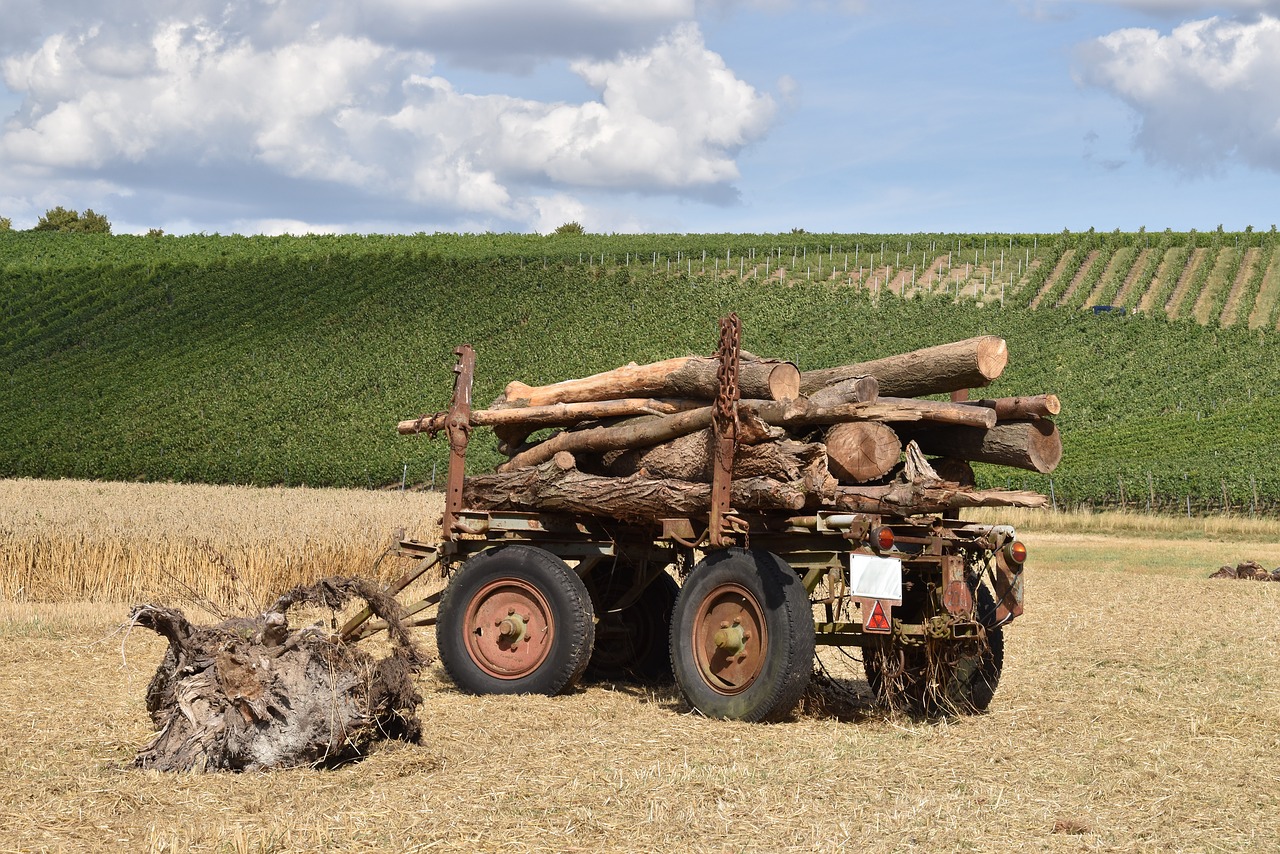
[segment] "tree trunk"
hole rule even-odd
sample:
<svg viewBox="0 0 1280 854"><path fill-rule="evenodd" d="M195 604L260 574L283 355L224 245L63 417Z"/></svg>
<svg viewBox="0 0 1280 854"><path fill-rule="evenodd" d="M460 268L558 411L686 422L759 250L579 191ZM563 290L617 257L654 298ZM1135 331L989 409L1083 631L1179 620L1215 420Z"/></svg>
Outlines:
<svg viewBox="0 0 1280 854"><path fill-rule="evenodd" d="M417 742L422 729L415 711L421 700L413 675L424 662L401 619L400 605L377 584L364 579L325 578L310 587L298 587L284 594L265 613L203 627L191 624L180 611L156 605L135 606L131 623L151 629L167 638L170 645L147 690L146 705L157 733L134 760L138 767L167 771L252 771L315 765L333 766L365 756L374 741L395 736ZM392 644L391 655L377 661L361 648L319 632L310 624L291 630L286 615L291 606L308 604L337 609L353 598L364 598L370 612L384 619Z"/></svg>
<svg viewBox="0 0 1280 854"><path fill-rule="evenodd" d="M808 396L808 405L821 408L847 403L875 403L879 393L879 384L875 377L868 376L850 378L816 390Z"/></svg>
<svg viewBox="0 0 1280 854"><path fill-rule="evenodd" d="M1006 341L996 336L981 336L963 341L940 345L873 361L805 372L801 376L800 391L805 394L811 394L825 387L852 377L870 375L878 380L880 393L902 397L913 397L954 391L959 389L984 386L1001 375L1008 358Z"/></svg>
<svg viewBox="0 0 1280 854"><path fill-rule="evenodd" d="M654 445L710 426L713 407L708 406L699 409L668 416L650 416L632 419L615 426L561 432L515 455L507 462L498 467L499 473L541 464L550 459L559 451L595 453Z"/></svg>
<svg viewBox="0 0 1280 854"><path fill-rule="evenodd" d="M530 428L528 432L545 427L572 425L584 421L607 418L646 415L662 415L688 411L706 406L706 402L684 399L628 398L624 399L496 409L476 410L471 413L470 425L496 427L507 425L517 425ZM397 429L399 434L411 434L438 431L444 428L448 413L442 412L399 422Z"/></svg>
<svg viewBox="0 0 1280 854"><path fill-rule="evenodd" d="M682 357L645 365L632 364L588 377L568 380L545 386L531 387L519 382L512 382L507 385L504 397L491 408L510 406L541 406L559 403L611 400L645 395L661 397L691 398L711 400L717 396L719 363L717 359L701 357ZM794 398L799 395L800 375L796 366L786 361L740 360L738 381L740 397L779 400Z"/></svg>
<svg viewBox="0 0 1280 854"><path fill-rule="evenodd" d="M789 401L742 400L739 407L753 412L767 423L790 428L815 426L852 421L910 422L915 421L932 421L978 427L991 427L997 423L994 411L983 408L947 402L880 397L875 403L847 403L830 406L814 406L805 398Z"/></svg>
<svg viewBox="0 0 1280 854"><path fill-rule="evenodd" d="M833 425L826 433L826 445L829 470L839 481L846 483L863 483L883 477L898 463L902 453L902 446L895 432L884 424L873 422L849 422Z"/></svg>
<svg viewBox="0 0 1280 854"><path fill-rule="evenodd" d="M938 513L968 507L1015 507L1040 508L1048 505L1048 498L1036 492L997 489L981 490L941 485L924 486L917 484L899 483L887 486L864 487L844 486L839 489L834 502L836 509L862 513L904 515Z"/></svg>
<svg viewBox="0 0 1280 854"><path fill-rule="evenodd" d="M986 430L963 427L930 427L911 425L899 425L896 429L903 441L915 440L926 453L972 461L1015 467L1041 473L1052 473L1060 461L1062 453L1061 437L1055 425L1046 418L1029 421L1014 421L1002 423Z"/></svg>
<svg viewBox="0 0 1280 854"><path fill-rule="evenodd" d="M981 406L995 410L998 421L1026 420L1041 417L1047 417L1059 414L1062 407L1057 396L1053 394L1043 394L1034 396L1001 398L970 401L969 405Z"/></svg>
<svg viewBox="0 0 1280 854"><path fill-rule="evenodd" d="M710 507L710 485L673 479L652 479L639 476L613 477L586 474L576 468L570 454L557 454L554 459L537 466L504 473L468 477L463 491L466 506L476 509L562 512L604 517L632 523L655 522L662 518L706 515ZM735 510L798 510L804 506L806 495L800 487L766 478L753 477L733 480L731 488L731 500Z"/></svg>
<svg viewBox="0 0 1280 854"><path fill-rule="evenodd" d="M637 474L652 478L665 478L710 483L712 474L712 432L708 428L647 449L634 449L606 455L603 468L611 475L622 476ZM768 477L783 481L797 481L816 458L825 461L825 450L822 444L784 440L752 445L738 444L733 471L734 478Z"/></svg>

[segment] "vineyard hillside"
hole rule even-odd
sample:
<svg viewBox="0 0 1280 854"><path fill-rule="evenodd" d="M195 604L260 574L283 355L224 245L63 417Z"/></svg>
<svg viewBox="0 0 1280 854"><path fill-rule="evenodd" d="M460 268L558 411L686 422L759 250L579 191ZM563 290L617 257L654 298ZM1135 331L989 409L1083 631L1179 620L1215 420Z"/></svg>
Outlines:
<svg viewBox="0 0 1280 854"><path fill-rule="evenodd" d="M1280 266L1273 232L1041 235L446 235L273 238L0 234L0 367L0 476L376 487L443 478L444 443L396 436L397 420L447 406L455 344L470 342L478 349L477 401L488 401L512 378L540 384L644 360L715 350L716 318L734 309L743 317L747 349L794 360L809 370L989 332L1009 340L1010 367L988 394L1058 393L1063 402L1064 463L1051 477L982 471L990 483L1040 489L1059 502L1253 512L1280 506L1280 366L1271 341L1280 322ZM474 464L492 465L497 450L483 442Z"/></svg>

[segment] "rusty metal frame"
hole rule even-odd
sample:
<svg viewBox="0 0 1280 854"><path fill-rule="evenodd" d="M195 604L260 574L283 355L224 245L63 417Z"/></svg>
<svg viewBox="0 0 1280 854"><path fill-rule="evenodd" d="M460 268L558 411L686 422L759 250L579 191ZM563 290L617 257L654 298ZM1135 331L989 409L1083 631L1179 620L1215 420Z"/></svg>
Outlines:
<svg viewBox="0 0 1280 854"><path fill-rule="evenodd" d="M467 445L471 429L470 418L475 366L475 353L470 344L462 344L454 350L459 359L453 370L456 375L452 400L445 426L448 436L450 452L446 489L446 503L442 521L442 535L445 540L452 540L455 534L454 525L459 513L463 510L463 491Z"/></svg>
<svg viewBox="0 0 1280 854"><path fill-rule="evenodd" d="M708 537L710 546L719 548L731 543L731 533L725 532L731 525L731 488L733 465L737 447L739 386L738 381L741 353L741 321L735 312L720 320L720 335L717 357L719 362L717 396L712 413L713 441L713 465Z"/></svg>

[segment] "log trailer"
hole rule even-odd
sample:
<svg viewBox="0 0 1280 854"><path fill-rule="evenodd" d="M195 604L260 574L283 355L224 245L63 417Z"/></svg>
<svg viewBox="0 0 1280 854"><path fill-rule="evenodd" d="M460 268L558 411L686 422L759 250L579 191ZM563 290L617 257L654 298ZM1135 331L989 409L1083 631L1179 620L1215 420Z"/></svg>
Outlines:
<svg viewBox="0 0 1280 854"><path fill-rule="evenodd" d="M1005 626L1023 611L1023 569L1027 551L1009 525L967 524L950 511L897 506L890 512L857 512L827 507L792 510L739 510L732 503L740 325L733 315L721 322L718 387L712 420L714 464L709 502L701 512L638 520L581 512L525 511L473 507L466 499L466 452L473 428L470 403L476 356L469 345L460 346L451 408L437 416L431 429L447 434L450 452L441 543L400 539L394 552L417 562L391 589L396 594L437 564L449 581L443 590L406 608L411 623L435 626L438 655L457 688L473 694L561 693L589 674L605 679L674 680L692 708L711 717L756 721L775 720L790 713L811 681L816 645L860 647L867 681L878 699L930 713L978 713L988 708L1002 672ZM379 629L365 614L344 627L343 636L359 638Z"/></svg>

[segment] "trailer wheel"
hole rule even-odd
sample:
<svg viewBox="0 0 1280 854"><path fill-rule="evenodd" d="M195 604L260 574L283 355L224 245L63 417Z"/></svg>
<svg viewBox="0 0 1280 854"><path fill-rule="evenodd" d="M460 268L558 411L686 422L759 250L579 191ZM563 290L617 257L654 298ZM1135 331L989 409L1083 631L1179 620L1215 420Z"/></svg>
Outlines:
<svg viewBox="0 0 1280 854"><path fill-rule="evenodd" d="M692 706L707 716L748 721L767 721L782 718L795 706L808 684L813 665L815 636L812 610L800 579L783 560L767 552L730 548L710 554L694 568L677 597L671 628L671 662L676 681Z"/></svg>
<svg viewBox="0 0 1280 854"><path fill-rule="evenodd" d="M672 675L669 648L671 616L680 588L674 579L664 571L659 573L643 590L634 602L622 609L613 608L619 597L630 591L633 575L629 570L611 578L610 583L600 592L601 604L597 610L598 618L594 647L585 678L599 680L636 680L642 682L670 681Z"/></svg>
<svg viewBox="0 0 1280 854"><path fill-rule="evenodd" d="M453 577L440 603L437 627L437 647L446 672L461 690L475 694L557 694L575 685L587 665L594 640L594 613L583 581L559 558L542 550L519 544L487 550L467 561Z"/></svg>

